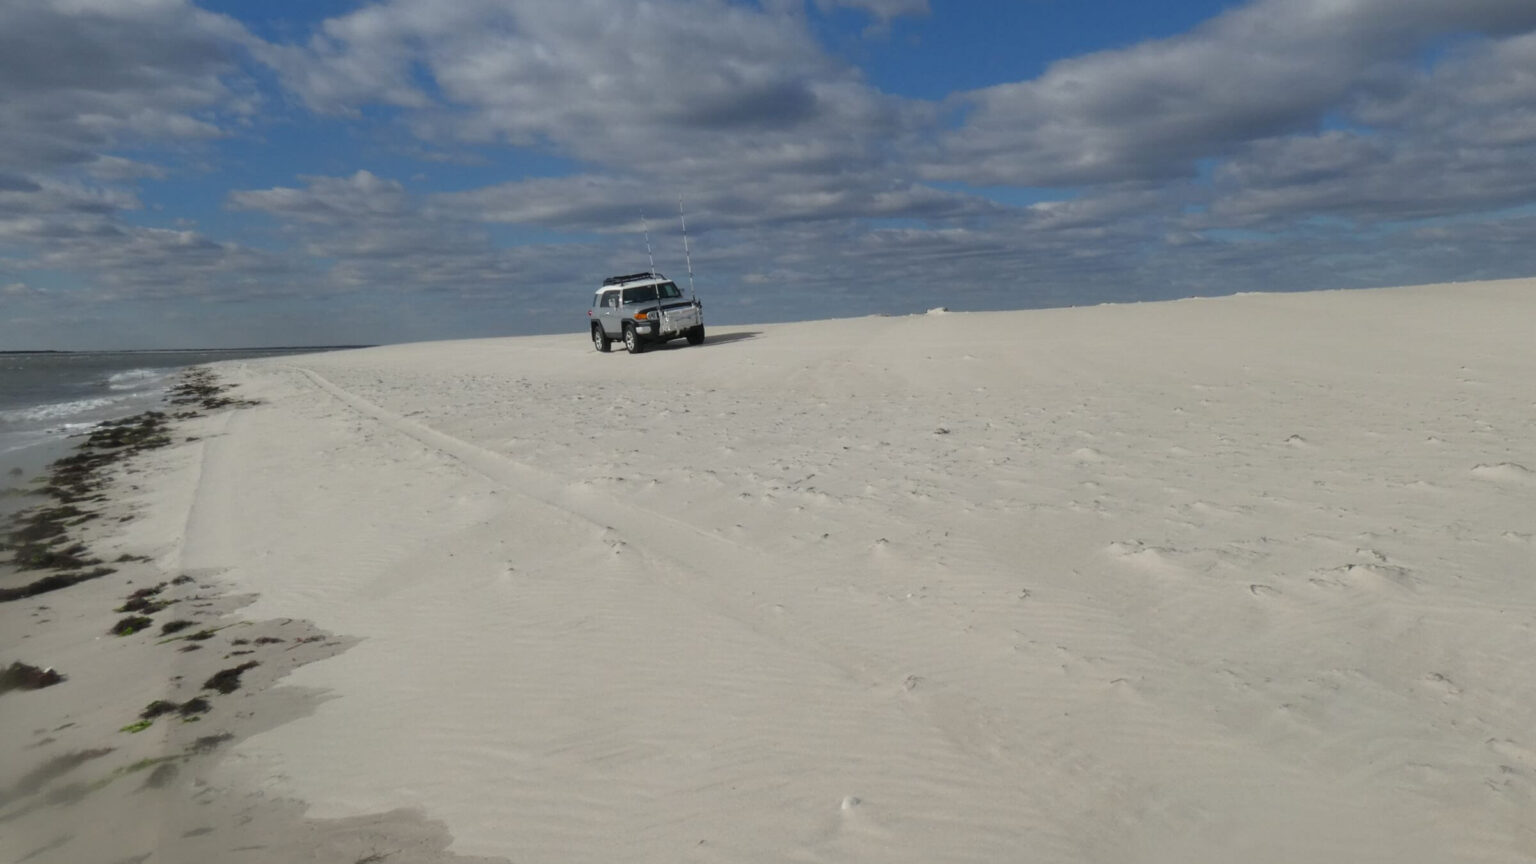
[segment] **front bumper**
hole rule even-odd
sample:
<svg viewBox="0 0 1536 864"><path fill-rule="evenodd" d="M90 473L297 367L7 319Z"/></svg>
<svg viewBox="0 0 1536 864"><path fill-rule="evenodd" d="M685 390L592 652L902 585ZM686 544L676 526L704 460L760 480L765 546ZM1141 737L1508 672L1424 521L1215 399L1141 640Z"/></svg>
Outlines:
<svg viewBox="0 0 1536 864"><path fill-rule="evenodd" d="M659 321L640 321L635 324L636 332L643 336L652 337L658 336L669 338L682 335L687 331L702 324L702 312L697 306L687 306L664 310Z"/></svg>

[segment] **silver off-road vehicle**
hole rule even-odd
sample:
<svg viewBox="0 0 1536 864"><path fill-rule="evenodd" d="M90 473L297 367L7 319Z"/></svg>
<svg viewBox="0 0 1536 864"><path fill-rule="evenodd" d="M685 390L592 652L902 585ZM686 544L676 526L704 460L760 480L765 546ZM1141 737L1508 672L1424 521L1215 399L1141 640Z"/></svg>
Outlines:
<svg viewBox="0 0 1536 864"><path fill-rule="evenodd" d="M630 354L639 354L652 344L662 344L674 338L686 338L690 345L700 345L705 339L702 304L696 297L686 298L676 284L659 273L648 272L607 278L594 296L592 306L588 312L592 342L597 351L608 352L613 341L622 341Z"/></svg>

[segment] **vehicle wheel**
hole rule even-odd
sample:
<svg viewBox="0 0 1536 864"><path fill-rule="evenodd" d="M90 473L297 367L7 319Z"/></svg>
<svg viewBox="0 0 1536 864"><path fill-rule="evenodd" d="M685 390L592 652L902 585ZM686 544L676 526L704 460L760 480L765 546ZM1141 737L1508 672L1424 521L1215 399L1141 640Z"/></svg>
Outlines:
<svg viewBox="0 0 1536 864"><path fill-rule="evenodd" d="M627 351L631 354L638 354L643 352L645 347L634 327L625 327L623 334L623 340Z"/></svg>
<svg viewBox="0 0 1536 864"><path fill-rule="evenodd" d="M600 324L594 324L592 328L592 339L595 349L599 352L609 352L612 340L607 336Z"/></svg>
<svg viewBox="0 0 1536 864"><path fill-rule="evenodd" d="M696 346L702 344L705 339L705 326L701 324L689 330L686 337L689 344Z"/></svg>

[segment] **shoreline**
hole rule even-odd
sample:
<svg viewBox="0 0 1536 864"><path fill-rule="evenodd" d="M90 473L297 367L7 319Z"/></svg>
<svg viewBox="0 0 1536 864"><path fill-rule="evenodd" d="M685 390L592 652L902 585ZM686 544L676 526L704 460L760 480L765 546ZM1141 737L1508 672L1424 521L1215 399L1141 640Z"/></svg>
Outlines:
<svg viewBox="0 0 1536 864"><path fill-rule="evenodd" d="M166 397L168 414L155 410L99 424L56 461L40 481L46 497L4 524L7 565L15 571L0 602L0 631L8 634L0 660L0 695L15 733L0 748L0 797L0 857L20 861L64 853L72 860L271 861L307 860L320 850L346 861L382 860L407 850L411 861L464 861L442 853L452 841L440 827L409 811L338 821L306 820L303 802L244 793L237 786L209 787L203 777L241 741L314 710L323 694L274 684L297 667L344 652L355 640L332 636L299 619L254 620L240 613L255 598L229 594L215 574L169 573L148 555L123 552L107 563L96 556L113 545L113 533L138 518L133 475L169 469L144 463L197 443L193 430L256 404L229 398L206 367L191 367Z"/></svg>

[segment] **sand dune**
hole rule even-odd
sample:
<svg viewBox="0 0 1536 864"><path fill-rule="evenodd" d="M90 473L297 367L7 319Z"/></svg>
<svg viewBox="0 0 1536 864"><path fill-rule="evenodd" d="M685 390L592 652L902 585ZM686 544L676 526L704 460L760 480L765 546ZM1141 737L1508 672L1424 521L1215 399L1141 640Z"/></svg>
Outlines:
<svg viewBox="0 0 1536 864"><path fill-rule="evenodd" d="M873 318L713 330L706 346L602 356L577 335L425 344L227 364L218 373L264 405L220 416L145 478L146 514L108 542L258 599L239 614L257 620L305 619L356 644L286 675L280 685L324 694L312 712L245 739L205 771L208 784L307 802L309 819L362 818L406 807L446 826L455 853L527 861L1249 861L1527 861L1536 856L1536 432L1532 432L1536 280L1364 291L1248 296L1097 308Z"/></svg>

